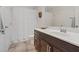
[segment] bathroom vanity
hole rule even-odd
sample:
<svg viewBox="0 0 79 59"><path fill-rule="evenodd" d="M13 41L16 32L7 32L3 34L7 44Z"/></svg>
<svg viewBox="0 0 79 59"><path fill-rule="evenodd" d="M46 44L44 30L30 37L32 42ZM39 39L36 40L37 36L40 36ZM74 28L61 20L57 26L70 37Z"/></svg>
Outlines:
<svg viewBox="0 0 79 59"><path fill-rule="evenodd" d="M79 36L77 33L76 36L78 37L73 37L75 34L68 32L70 33L63 33L55 31L51 30L53 31L49 30L41 29L36 28L34 31L34 43L35 47L38 52L78 52L79 50L79 37L77 36Z"/></svg>

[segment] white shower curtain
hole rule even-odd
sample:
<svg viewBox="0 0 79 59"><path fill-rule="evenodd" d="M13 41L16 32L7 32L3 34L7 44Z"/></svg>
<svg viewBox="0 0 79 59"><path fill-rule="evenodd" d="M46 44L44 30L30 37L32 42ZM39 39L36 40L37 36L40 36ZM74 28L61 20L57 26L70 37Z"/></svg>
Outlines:
<svg viewBox="0 0 79 59"><path fill-rule="evenodd" d="M30 9L26 7L15 7L13 9L13 13L14 17L13 17L14 19L14 23L13 28L14 26L15 30L13 30L13 34L15 36L11 39L16 40L21 40L26 39L31 35L33 35L35 26L36 24L36 10Z"/></svg>

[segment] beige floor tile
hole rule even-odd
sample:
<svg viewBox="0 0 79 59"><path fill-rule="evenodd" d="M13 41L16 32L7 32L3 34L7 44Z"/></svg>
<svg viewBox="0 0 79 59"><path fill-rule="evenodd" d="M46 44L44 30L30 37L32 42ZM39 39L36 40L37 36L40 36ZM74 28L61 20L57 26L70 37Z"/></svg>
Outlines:
<svg viewBox="0 0 79 59"><path fill-rule="evenodd" d="M32 39L30 40L28 40L21 42L11 44L9 48L9 52L36 52L34 45L34 40Z"/></svg>

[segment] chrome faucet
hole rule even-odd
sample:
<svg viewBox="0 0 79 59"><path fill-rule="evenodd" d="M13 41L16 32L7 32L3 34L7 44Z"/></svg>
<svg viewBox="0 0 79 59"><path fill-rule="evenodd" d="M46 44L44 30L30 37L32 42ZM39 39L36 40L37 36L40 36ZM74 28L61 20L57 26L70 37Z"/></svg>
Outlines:
<svg viewBox="0 0 79 59"><path fill-rule="evenodd" d="M75 27L75 17L72 18L72 23L71 25L74 29Z"/></svg>
<svg viewBox="0 0 79 59"><path fill-rule="evenodd" d="M72 28L77 28L78 26L77 27L75 23L76 19L75 21L75 16L69 18L72 20L71 25Z"/></svg>
<svg viewBox="0 0 79 59"><path fill-rule="evenodd" d="M60 32L62 32L66 33L68 31L62 26L64 25L61 25L60 30Z"/></svg>

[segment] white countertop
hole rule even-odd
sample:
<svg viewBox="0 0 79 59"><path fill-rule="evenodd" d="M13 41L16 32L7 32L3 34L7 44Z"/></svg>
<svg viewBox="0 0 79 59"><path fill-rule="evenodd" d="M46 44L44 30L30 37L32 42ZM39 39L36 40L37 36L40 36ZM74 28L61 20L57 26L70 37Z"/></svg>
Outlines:
<svg viewBox="0 0 79 59"><path fill-rule="evenodd" d="M51 36L53 36L67 42L77 46L79 46L79 33L72 32L68 32L64 33L59 31L60 30L50 29L45 29L35 28L35 30L42 32Z"/></svg>

